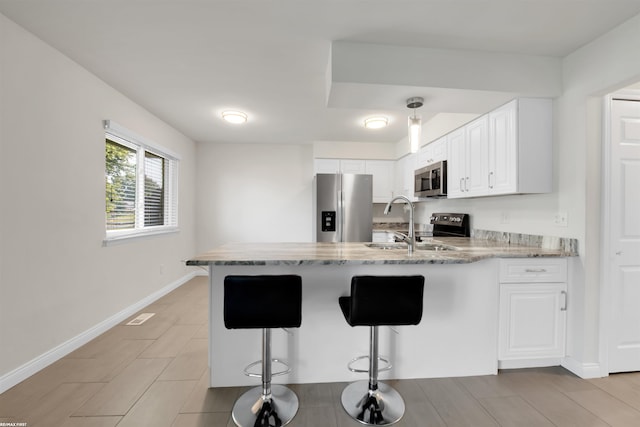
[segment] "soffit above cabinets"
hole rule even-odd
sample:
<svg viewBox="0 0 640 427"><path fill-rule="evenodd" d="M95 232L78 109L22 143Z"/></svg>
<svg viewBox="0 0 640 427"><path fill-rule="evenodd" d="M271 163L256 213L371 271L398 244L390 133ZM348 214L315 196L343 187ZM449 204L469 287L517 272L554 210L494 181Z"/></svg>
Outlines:
<svg viewBox="0 0 640 427"><path fill-rule="evenodd" d="M345 42L333 42L331 50L331 64L328 70L331 85L327 106L337 108L383 108L390 105L403 105L407 97L416 94L426 99L420 111L433 115L440 112L469 113L486 112L514 98L527 96L552 98L562 94L562 61L558 57L413 47L404 47Z"/></svg>

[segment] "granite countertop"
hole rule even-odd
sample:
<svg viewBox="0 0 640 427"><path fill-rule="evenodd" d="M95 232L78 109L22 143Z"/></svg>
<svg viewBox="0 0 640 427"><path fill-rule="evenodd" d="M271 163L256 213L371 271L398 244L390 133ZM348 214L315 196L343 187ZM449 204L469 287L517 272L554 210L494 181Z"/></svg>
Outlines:
<svg viewBox="0 0 640 427"><path fill-rule="evenodd" d="M398 249L384 249L367 247L365 243L229 243L202 254L187 261L187 265L297 265L330 264L334 265L351 264L452 264L469 263L491 258L565 257L578 255L574 249L552 248L545 248L538 245L514 244L508 242L484 239L448 237L438 237L422 241L428 243L450 246L452 250L430 250L418 249L410 256L405 245Z"/></svg>

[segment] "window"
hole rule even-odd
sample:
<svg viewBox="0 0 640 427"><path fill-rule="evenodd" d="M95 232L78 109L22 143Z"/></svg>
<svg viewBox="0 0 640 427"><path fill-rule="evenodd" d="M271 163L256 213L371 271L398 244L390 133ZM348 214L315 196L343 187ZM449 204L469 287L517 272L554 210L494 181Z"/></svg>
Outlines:
<svg viewBox="0 0 640 427"><path fill-rule="evenodd" d="M177 157L158 147L154 144L148 142L110 121L105 121L106 132L105 137L106 229L107 241L143 235L167 232L177 230Z"/></svg>

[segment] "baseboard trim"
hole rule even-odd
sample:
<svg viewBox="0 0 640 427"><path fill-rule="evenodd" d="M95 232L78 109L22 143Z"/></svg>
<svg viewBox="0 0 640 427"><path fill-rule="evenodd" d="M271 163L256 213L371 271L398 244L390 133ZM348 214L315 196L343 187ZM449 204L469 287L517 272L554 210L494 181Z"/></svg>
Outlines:
<svg viewBox="0 0 640 427"><path fill-rule="evenodd" d="M540 367L561 366L561 358L540 358L538 359L526 359L506 360L502 360L498 362L498 369L512 369L533 368Z"/></svg>
<svg viewBox="0 0 640 427"><path fill-rule="evenodd" d="M199 271L193 271L177 280L108 318L91 328L55 347L17 368L1 376L0 377L0 394L72 352L108 330L122 322L137 312L180 286L195 277L206 273Z"/></svg>
<svg viewBox="0 0 640 427"><path fill-rule="evenodd" d="M561 366L583 379L598 378L602 377L607 375L601 372L601 367L599 363L591 362L581 362L577 360L570 357L565 357L562 361Z"/></svg>

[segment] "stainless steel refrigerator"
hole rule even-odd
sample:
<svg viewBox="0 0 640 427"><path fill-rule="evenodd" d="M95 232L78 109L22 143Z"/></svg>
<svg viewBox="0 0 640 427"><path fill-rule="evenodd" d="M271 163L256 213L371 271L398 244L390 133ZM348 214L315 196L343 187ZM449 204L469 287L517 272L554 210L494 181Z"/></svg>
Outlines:
<svg viewBox="0 0 640 427"><path fill-rule="evenodd" d="M315 178L316 220L316 242L370 242L372 238L373 207L372 200L372 175L348 174L317 174Z"/></svg>

